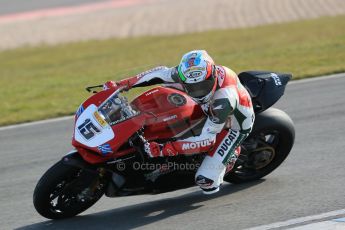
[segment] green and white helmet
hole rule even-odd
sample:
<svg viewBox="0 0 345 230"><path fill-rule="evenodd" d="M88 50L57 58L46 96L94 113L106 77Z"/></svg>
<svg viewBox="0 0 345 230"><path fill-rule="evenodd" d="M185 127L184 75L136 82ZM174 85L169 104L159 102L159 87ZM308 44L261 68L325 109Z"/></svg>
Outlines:
<svg viewBox="0 0 345 230"><path fill-rule="evenodd" d="M214 62L212 58L208 54L205 50L195 50L187 53L183 56L180 63L178 67L178 71L179 77L183 86L185 90L192 98L200 103L205 103L209 101L213 95L216 89L216 85L217 79L215 76L215 71Z"/></svg>

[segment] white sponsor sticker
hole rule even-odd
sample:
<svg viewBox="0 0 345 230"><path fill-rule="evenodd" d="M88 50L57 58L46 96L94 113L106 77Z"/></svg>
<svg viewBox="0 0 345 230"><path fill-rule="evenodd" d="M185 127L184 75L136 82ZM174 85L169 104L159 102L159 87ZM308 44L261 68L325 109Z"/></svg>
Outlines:
<svg viewBox="0 0 345 230"><path fill-rule="evenodd" d="M207 140L200 141L194 142L184 143L182 146L182 150L184 150L197 149L201 147L205 147L213 144L213 142L211 142L211 141L207 139Z"/></svg>
<svg viewBox="0 0 345 230"><path fill-rule="evenodd" d="M174 115L170 116L166 118L163 119L164 122L178 118L177 117L177 115Z"/></svg>
<svg viewBox="0 0 345 230"><path fill-rule="evenodd" d="M282 84L280 79L277 74L273 73L270 74L272 78L273 78L275 83L277 86L281 86Z"/></svg>
<svg viewBox="0 0 345 230"><path fill-rule="evenodd" d="M76 122L75 127L75 140L80 143L89 147L96 147L101 145L107 142L115 137L115 135L111 127L106 123L100 122L103 124L101 125L94 115L97 110L97 106L91 105L86 108L84 112L80 115Z"/></svg>
<svg viewBox="0 0 345 230"><path fill-rule="evenodd" d="M155 89L151 91L150 91L145 94L145 96L148 96L155 93L159 91L159 89Z"/></svg>

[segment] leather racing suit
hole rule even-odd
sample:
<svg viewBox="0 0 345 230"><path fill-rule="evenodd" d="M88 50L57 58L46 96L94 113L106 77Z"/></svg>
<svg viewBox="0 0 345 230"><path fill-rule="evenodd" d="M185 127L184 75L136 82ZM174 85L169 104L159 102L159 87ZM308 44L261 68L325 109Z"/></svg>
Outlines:
<svg viewBox="0 0 345 230"><path fill-rule="evenodd" d="M249 134L252 128L254 120L254 113L250 95L240 82L236 74L229 68L222 66L216 65L217 88L211 100L205 104L200 105L208 117L199 136L195 136L169 143L169 147L168 151L175 151L172 155L181 154L194 154L202 152L206 152L210 153L204 159L195 176L196 183L204 190L204 193L212 193L218 191L226 171L231 170L237 159L240 153L239 147L242 142ZM135 87L145 86L162 83L183 90L183 87L180 82L178 76L177 67L167 68L169 67L160 66L137 75L117 82L118 85L124 86L128 89Z"/></svg>

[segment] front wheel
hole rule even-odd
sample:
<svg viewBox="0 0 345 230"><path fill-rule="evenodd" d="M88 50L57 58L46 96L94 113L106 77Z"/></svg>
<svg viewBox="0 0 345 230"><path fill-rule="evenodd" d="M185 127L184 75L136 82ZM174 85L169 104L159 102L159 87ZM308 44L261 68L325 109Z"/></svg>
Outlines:
<svg viewBox="0 0 345 230"><path fill-rule="evenodd" d="M46 172L39 181L34 191L33 200L35 208L42 216L51 219L59 219L72 217L86 210L98 201L104 193L105 186L98 174L65 164L61 161L59 161Z"/></svg>
<svg viewBox="0 0 345 230"><path fill-rule="evenodd" d="M295 133L294 125L290 117L284 112L278 109L270 108L256 116L254 127L251 133L242 145L242 152L232 171L225 175L224 180L231 183L241 183L256 180L261 178L272 172L274 170L286 159L294 143Z"/></svg>

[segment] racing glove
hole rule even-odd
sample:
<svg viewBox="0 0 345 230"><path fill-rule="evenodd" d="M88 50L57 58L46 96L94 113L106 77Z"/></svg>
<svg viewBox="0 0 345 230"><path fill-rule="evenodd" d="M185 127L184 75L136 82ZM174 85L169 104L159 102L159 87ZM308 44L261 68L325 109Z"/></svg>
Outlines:
<svg viewBox="0 0 345 230"><path fill-rule="evenodd" d="M112 89L112 88L116 88L117 86L116 82L112 81L107 81L107 82L103 84L103 90Z"/></svg>
<svg viewBox="0 0 345 230"><path fill-rule="evenodd" d="M144 145L144 149L148 156L152 158L153 157L161 157L170 156L174 156L178 155L178 153L171 142L167 142L166 144L162 145L155 142L146 142Z"/></svg>
<svg viewBox="0 0 345 230"><path fill-rule="evenodd" d="M127 91L131 88L129 84L129 81L124 80L122 81L117 82L113 81L107 81L107 82L103 84L103 90L118 88L123 87L125 88L123 90Z"/></svg>

